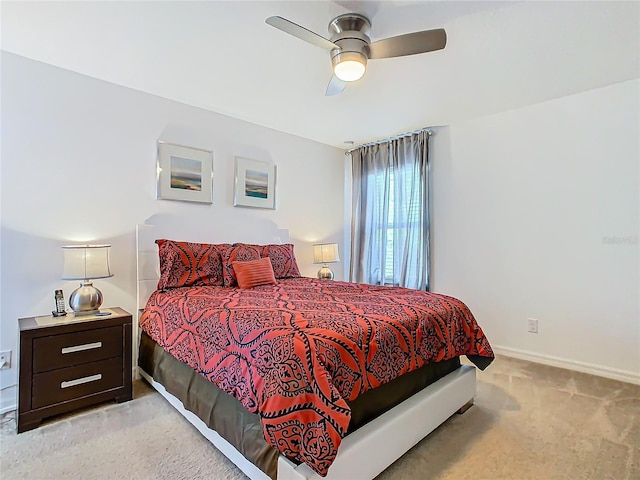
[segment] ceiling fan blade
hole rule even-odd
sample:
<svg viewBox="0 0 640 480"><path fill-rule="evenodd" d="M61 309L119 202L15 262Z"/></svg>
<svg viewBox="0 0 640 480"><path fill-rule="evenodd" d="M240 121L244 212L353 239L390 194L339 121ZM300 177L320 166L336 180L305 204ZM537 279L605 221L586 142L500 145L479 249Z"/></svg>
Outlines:
<svg viewBox="0 0 640 480"><path fill-rule="evenodd" d="M438 50L445 48L447 37L444 29L431 30L416 32L392 37L369 44L370 52L369 59L389 58L423 53Z"/></svg>
<svg viewBox="0 0 640 480"><path fill-rule="evenodd" d="M339 79L334 75L333 75L327 87L326 91L325 96L333 96L342 93L346 87L346 83Z"/></svg>
<svg viewBox="0 0 640 480"><path fill-rule="evenodd" d="M336 44L317 34L280 16L272 16L265 20L266 23L285 32L286 33L322 48L329 50L336 48L340 48Z"/></svg>

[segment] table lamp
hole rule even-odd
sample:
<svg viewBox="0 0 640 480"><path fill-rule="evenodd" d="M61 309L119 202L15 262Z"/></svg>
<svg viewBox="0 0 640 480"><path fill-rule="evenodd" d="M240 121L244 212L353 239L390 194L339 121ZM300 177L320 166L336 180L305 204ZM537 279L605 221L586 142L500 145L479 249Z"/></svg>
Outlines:
<svg viewBox="0 0 640 480"><path fill-rule="evenodd" d="M338 243L327 243L325 244L313 244L314 252L314 264L322 264L322 268L318 272L317 277L320 279L334 280L334 274L327 265L329 263L334 263L340 261L338 250Z"/></svg>
<svg viewBox="0 0 640 480"><path fill-rule="evenodd" d="M109 251L110 245L69 245L63 246L64 264L62 279L69 280L82 280L80 287L73 291L69 299L69 305L76 316L91 315L98 313L103 300L102 292L93 286L92 279L108 278L112 276L109 265Z"/></svg>

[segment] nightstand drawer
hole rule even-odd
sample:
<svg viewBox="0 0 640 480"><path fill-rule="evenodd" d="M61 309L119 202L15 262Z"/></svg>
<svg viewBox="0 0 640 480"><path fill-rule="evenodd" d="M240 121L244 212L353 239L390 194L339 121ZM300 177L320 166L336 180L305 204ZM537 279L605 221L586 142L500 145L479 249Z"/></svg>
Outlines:
<svg viewBox="0 0 640 480"><path fill-rule="evenodd" d="M32 408L35 409L55 404L100 392L124 386L123 371L123 357L109 359L33 375Z"/></svg>
<svg viewBox="0 0 640 480"><path fill-rule="evenodd" d="M37 338L33 340L33 373L40 373L62 368L114 357L121 357L123 352L123 335L121 326L102 328L73 333Z"/></svg>

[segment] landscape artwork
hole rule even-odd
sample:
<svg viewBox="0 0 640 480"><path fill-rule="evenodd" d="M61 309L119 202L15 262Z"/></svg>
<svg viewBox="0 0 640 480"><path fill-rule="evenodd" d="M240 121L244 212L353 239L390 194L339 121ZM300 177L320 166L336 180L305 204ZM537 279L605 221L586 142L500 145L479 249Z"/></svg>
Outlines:
<svg viewBox="0 0 640 480"><path fill-rule="evenodd" d="M242 157L235 157L235 164L234 193L234 206L239 207L276 209L275 199L276 193L276 165L272 163L260 161Z"/></svg>
<svg viewBox="0 0 640 480"><path fill-rule="evenodd" d="M213 151L167 143L163 141L158 141L158 150L156 170L157 179L156 198L163 200L170 200L211 204L213 200Z"/></svg>
<svg viewBox="0 0 640 480"><path fill-rule="evenodd" d="M268 173L252 170L246 170L245 181L245 195L251 197L264 199L268 198Z"/></svg>
<svg viewBox="0 0 640 480"><path fill-rule="evenodd" d="M171 182L171 188L195 191L202 191L202 164L200 161L191 159L183 158L175 156L171 156L171 164L170 168Z"/></svg>

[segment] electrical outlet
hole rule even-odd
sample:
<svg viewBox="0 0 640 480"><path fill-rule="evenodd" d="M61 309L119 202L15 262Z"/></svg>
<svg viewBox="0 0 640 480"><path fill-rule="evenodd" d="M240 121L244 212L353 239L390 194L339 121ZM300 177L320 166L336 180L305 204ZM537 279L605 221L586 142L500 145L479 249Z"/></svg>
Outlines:
<svg viewBox="0 0 640 480"><path fill-rule="evenodd" d="M528 321L528 332L533 333L538 333L538 321L537 319L529 318Z"/></svg>
<svg viewBox="0 0 640 480"><path fill-rule="evenodd" d="M11 350L6 350L8 351L0 351L0 370L3 370L11 368Z"/></svg>

